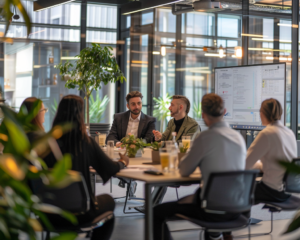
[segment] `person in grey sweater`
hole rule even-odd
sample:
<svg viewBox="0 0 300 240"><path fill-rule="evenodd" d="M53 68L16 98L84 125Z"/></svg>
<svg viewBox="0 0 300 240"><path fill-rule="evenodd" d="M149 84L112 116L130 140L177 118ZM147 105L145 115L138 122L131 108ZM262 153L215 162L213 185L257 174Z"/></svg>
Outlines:
<svg viewBox="0 0 300 240"><path fill-rule="evenodd" d="M181 199L177 202L170 202L159 205L154 208L154 238L157 240L161 239L162 227L164 225L164 239L172 239L167 225L163 222L176 214L181 214L201 220L210 221L223 221L232 220L238 218L239 214L226 214L222 215L205 212L201 207L201 197L205 189L209 175L213 172L222 172L240 170L245 170L246 146L245 141L237 131L231 129L227 123L223 121L223 117L226 112L222 98L215 94L206 94L202 100L202 114L205 124L210 128L199 134L185 158L181 162L179 167L181 176L186 177L193 173L198 166L202 174L202 190L200 187L194 194ZM223 239L223 233L211 233L205 232L206 239L214 239L218 240ZM224 239L230 239L232 234L224 235Z"/></svg>

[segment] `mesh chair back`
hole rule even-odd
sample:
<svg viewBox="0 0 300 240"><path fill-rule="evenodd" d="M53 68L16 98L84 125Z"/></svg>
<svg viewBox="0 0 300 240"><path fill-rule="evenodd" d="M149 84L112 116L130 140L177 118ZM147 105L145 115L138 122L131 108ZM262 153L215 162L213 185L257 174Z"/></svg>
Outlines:
<svg viewBox="0 0 300 240"><path fill-rule="evenodd" d="M90 133L92 137L95 137L96 136L96 132L98 132L108 134L111 126L110 124L102 123L90 123Z"/></svg>
<svg viewBox="0 0 300 240"><path fill-rule="evenodd" d="M284 178L285 190L286 192L293 193L300 193L300 174L288 172L287 171ZM300 158L296 158L298 159L293 159L293 163L300 166Z"/></svg>
<svg viewBox="0 0 300 240"><path fill-rule="evenodd" d="M254 195L255 181L258 171L254 170L247 171L237 171L218 173L211 173L209 177L205 192L202 201L202 207L207 211L211 211L233 213L239 213L250 210L253 203Z"/></svg>
<svg viewBox="0 0 300 240"><path fill-rule="evenodd" d="M72 183L66 187L58 189L56 188L50 188L44 185L41 179L30 180L30 185L32 192L40 198L43 203L49 204L74 213L81 214L88 211L90 208L90 198L86 184L84 179L81 173L77 173L80 175L81 181Z"/></svg>

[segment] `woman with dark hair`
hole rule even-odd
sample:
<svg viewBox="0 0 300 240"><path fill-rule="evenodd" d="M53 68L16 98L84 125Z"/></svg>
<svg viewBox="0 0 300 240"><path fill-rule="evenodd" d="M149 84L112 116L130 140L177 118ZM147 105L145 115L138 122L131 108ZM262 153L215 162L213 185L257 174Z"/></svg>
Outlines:
<svg viewBox="0 0 300 240"><path fill-rule="evenodd" d="M278 100L271 98L262 102L260 110L261 124L267 127L259 133L247 151L246 166L247 169L254 168L258 168L262 170L263 174L262 181L256 185L255 196L255 200L258 204L261 201L265 201L282 202L287 200L290 196L290 194L285 193L283 187L283 179L285 171L278 163L279 160L292 161L292 159L297 157L297 142L294 133L288 128L284 126L280 120L283 112L281 105Z"/></svg>
<svg viewBox="0 0 300 240"><path fill-rule="evenodd" d="M27 132L27 135L31 143L36 137L41 136L45 132L43 124L45 120L45 113L49 110L44 106L43 101L35 97L28 97L30 98L26 98L22 103L20 109L21 109L25 107L28 113L32 111L36 102L40 105L40 109L37 115L32 119L31 124L35 126L37 130L33 131Z"/></svg>
<svg viewBox="0 0 300 240"><path fill-rule="evenodd" d="M106 211L114 211L115 203L113 198L106 194L99 195L95 197L92 190L89 167L93 167L101 177L105 184L109 179L126 166L128 166L129 158L120 154L121 159L117 162L112 161L100 148L94 139L88 136L84 122L84 103L81 97L74 95L67 95L60 101L58 108L57 113L53 122L53 126L59 125L65 123L70 123L73 125L73 129L57 140L59 146L63 154L70 153L72 157L72 170L74 170L82 173L85 179L91 200L91 208L89 212L83 215L77 217L79 225L89 222ZM110 220L102 227L94 229L92 239L109 239L113 230L114 220ZM56 162L56 158L51 154L44 159L49 168L53 167ZM49 216L50 222L56 224L58 216ZM59 227L63 224L69 225L70 223L61 219L59 221Z"/></svg>

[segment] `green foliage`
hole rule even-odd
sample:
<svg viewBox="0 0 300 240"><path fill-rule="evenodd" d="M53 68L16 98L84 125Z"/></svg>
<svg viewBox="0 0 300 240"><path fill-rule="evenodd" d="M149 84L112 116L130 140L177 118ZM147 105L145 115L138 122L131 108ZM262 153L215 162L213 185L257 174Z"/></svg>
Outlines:
<svg viewBox="0 0 300 240"><path fill-rule="evenodd" d="M31 31L31 26L32 26L30 18L23 5L21 0L4 0L4 3L2 2L3 5L0 13L5 17L6 24L5 35L6 35L11 23L11 21L13 14L11 10L14 6L15 7L19 10L25 21L25 22L27 29L27 35L29 35Z"/></svg>
<svg viewBox="0 0 300 240"><path fill-rule="evenodd" d="M105 111L108 104L110 100L109 99L106 94L101 101L99 94L97 91L96 95L96 99L95 101L92 94L89 101L90 107L89 111L90 117L90 122L93 123L100 123L103 118L103 116L102 116Z"/></svg>
<svg viewBox="0 0 300 240"><path fill-rule="evenodd" d="M279 161L279 164L285 168L288 172L296 174L300 174L300 166L292 162L283 161ZM300 228L300 211L298 211L294 217L292 221L289 225L287 229L284 233L285 234L290 233Z"/></svg>
<svg viewBox="0 0 300 240"><path fill-rule="evenodd" d="M46 149L46 145L50 139L54 139L60 137L64 131L71 129L71 125L62 126L58 126L44 136L37 139L34 143L30 143L24 130L36 130L30 123L38 112L41 103L37 101L32 112L27 113L24 109L20 109L19 114L4 106L0 106L4 115L4 119L0 126L0 142L4 148L3 153L0 157L0 240L18 240L20 231L27 234L30 240L36 240L36 231L42 231L42 224L30 214L34 213L49 229L53 228L44 213L54 213L59 214L76 224L76 218L71 214L51 205L43 205L37 196L33 195L28 185L29 179L41 178L45 185L53 187L63 187L72 182L81 179L74 173L67 173L71 166L71 161L70 156L66 155L54 166L53 170L48 170L46 164L35 154L42 149ZM65 235L67 239L75 239L70 235Z"/></svg>
<svg viewBox="0 0 300 240"><path fill-rule="evenodd" d="M124 76L111 52L114 49L111 47L102 47L98 44L92 43L92 47L83 49L77 57L76 64L75 66L71 63L67 61L64 65L61 63L55 67L60 70L60 74L64 78L69 78L66 83L65 86L70 89L73 89L78 86L78 90L83 90L88 98L91 94L93 90L101 89L101 85L102 81L106 86L110 82L114 83L118 81L122 82L127 79Z"/></svg>
<svg viewBox="0 0 300 240"><path fill-rule="evenodd" d="M186 146L181 146L179 149L181 154L182 153L186 153L188 149L188 144L184 145Z"/></svg>
<svg viewBox="0 0 300 240"><path fill-rule="evenodd" d="M106 86L109 82L114 83L118 81L122 82L127 79L124 76L111 52L114 49L111 47L102 47L98 44L92 43L92 47L83 49L77 57L75 66L71 63L67 61L64 65L61 63L55 67L58 68L63 79L68 79L65 85L66 88L73 89L78 87L78 90L81 90L85 92L86 97L89 102L89 98L93 90L101 89L101 85L102 81ZM86 104L86 121L89 126L89 104Z"/></svg>
<svg viewBox="0 0 300 240"><path fill-rule="evenodd" d="M133 135L126 135L125 137L121 139L121 143L122 143L121 147L125 147L126 149L125 155L127 152L128 157L135 157L136 154L139 149L141 149L143 152L143 148L147 145L143 142L143 140L139 138L137 138Z"/></svg>
<svg viewBox="0 0 300 240"><path fill-rule="evenodd" d="M147 146L151 146L149 147L154 151L159 151L160 147L161 149L162 143L160 142L156 142L155 140L155 142L147 144Z"/></svg>
<svg viewBox="0 0 300 240"><path fill-rule="evenodd" d="M193 108L194 118L198 120L201 120L202 116L202 107L201 103L194 103Z"/></svg>
<svg viewBox="0 0 300 240"><path fill-rule="evenodd" d="M153 116L157 118L157 119L161 121L160 127L160 131L163 132L164 128L164 124L167 117L170 116L170 112L169 107L171 103L172 99L172 95L171 97L167 92L166 96L157 98L154 97L153 99L155 102L154 110L153 112Z"/></svg>

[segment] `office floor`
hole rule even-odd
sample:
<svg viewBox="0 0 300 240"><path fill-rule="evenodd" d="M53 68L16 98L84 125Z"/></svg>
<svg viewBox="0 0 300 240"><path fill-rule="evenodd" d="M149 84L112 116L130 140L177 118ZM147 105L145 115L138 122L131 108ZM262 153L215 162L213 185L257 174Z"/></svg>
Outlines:
<svg viewBox="0 0 300 240"><path fill-rule="evenodd" d="M115 217L116 215L114 231L111 240L142 240L144 232L144 215L139 213L127 215L123 214L124 199L116 199ZM282 235L295 213L296 212L283 212L274 214L274 220L273 234L250 238L253 240L300 240L300 230L288 235ZM176 231L172 232L173 240L195 240L199 239L200 230L197 230L198 226L192 224L186 221L178 221L174 222L169 222L168 224L171 231ZM268 232L270 229L270 214L265 210L261 210L262 205L257 205L252 208L252 217L258 218L263 220L262 222L251 227L251 233L257 233ZM125 190L117 186L118 180L114 178L112 188L112 193L110 193L110 185L109 183L103 186L102 183L97 183L96 190L97 194L109 193L115 198L125 196ZM179 189L179 198L189 194L192 194L198 186L181 187ZM169 188L165 196L164 201L176 201L176 193L174 188ZM234 239L249 239L247 238L238 238L238 236L249 233L246 229L241 230L233 233ZM138 187L136 193L137 197L143 197L143 183L138 182ZM129 201L128 206L142 205L144 203L137 201ZM83 235L79 235L76 240L87 240ZM185 229L197 229L194 231L177 231ZM26 240L29 238L21 237L20 240Z"/></svg>
<svg viewBox="0 0 300 240"><path fill-rule="evenodd" d="M119 198L116 202L116 210L115 212L116 218L114 231L111 240L142 240L144 231L144 216L141 214L126 215L122 213L124 200ZM287 226L294 214L294 212L284 212L274 215L274 226L273 233L265 236L253 237L254 240L295 240L300 239L300 231L296 231L295 233L287 235L282 235ZM270 214L265 210L261 210L261 204L252 208L252 216L264 220L261 223L251 227L252 233L268 232L270 229ZM199 239L200 230L195 231L181 231L173 232L172 235L174 240L192 240ZM176 230L197 228L199 227L185 221L168 222L171 231ZM125 195L125 189L120 188L116 185L118 181L114 178L112 188L112 197L121 197ZM179 188L179 198L192 193L199 186L190 186L188 187L183 187ZM106 193L110 191L110 184L103 185L97 182L97 194ZM175 189L170 188L165 197L164 201L176 201L176 194ZM138 187L136 193L137 197L143 197L143 183L138 182ZM246 238L236 238L240 235L247 234L247 228L233 233L235 239L248 239ZM142 203L137 201L130 201L128 205L142 205ZM77 240L83 240L85 239L79 236Z"/></svg>

